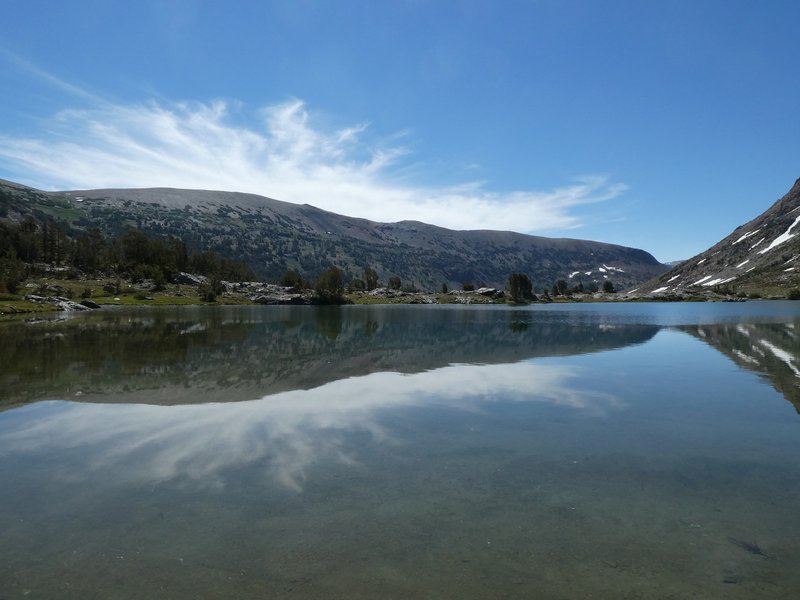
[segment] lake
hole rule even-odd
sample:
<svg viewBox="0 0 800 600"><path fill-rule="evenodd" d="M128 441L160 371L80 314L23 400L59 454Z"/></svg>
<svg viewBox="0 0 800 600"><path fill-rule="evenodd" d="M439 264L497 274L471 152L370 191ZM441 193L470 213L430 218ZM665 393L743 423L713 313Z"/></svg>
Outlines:
<svg viewBox="0 0 800 600"><path fill-rule="evenodd" d="M483 306L202 307L109 309L0 327L0 598L326 598L609 598L792 598L800 591L800 302L584 304L521 307Z"/></svg>

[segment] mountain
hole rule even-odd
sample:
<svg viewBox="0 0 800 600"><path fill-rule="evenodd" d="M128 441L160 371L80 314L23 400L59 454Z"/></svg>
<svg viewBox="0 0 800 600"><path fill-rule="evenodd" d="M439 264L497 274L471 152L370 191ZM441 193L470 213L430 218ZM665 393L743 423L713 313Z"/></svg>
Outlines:
<svg viewBox="0 0 800 600"><path fill-rule="evenodd" d="M735 229L731 234L709 249L686 261L631 291L636 294L667 295L691 294L709 291L722 291L747 294L786 295L787 291L800 287L800 209L800 179L798 179L788 193L773 204L768 210L749 222Z"/></svg>
<svg viewBox="0 0 800 600"><path fill-rule="evenodd" d="M351 276L360 277L365 267L373 267L384 282L392 275L426 290L440 289L443 284L460 287L464 282L503 288L510 272L528 273L536 286L549 287L559 278L573 283L611 280L618 289L640 283L667 269L644 250L587 240L546 238L502 231L455 231L415 221L384 223L343 216L307 205L298 205L251 194L228 192L158 188L150 189L117 189L45 192L0 180L0 218L20 220L28 215L59 220L76 229L97 228L104 233L116 235L131 227L153 235L178 237L191 248L211 249L228 258L244 259L261 278L276 280L287 270L294 270L311 280L332 263Z"/></svg>

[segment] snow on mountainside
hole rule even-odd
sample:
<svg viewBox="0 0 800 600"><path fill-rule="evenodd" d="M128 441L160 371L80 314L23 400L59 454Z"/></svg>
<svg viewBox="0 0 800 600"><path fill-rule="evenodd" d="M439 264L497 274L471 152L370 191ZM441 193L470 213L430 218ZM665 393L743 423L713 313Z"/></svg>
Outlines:
<svg viewBox="0 0 800 600"><path fill-rule="evenodd" d="M746 224L739 227L727 237L706 251L688 260L629 292L638 295L680 295L711 291L720 291L749 294L785 295L785 291L800 287L800 178L790 191L762 214Z"/></svg>

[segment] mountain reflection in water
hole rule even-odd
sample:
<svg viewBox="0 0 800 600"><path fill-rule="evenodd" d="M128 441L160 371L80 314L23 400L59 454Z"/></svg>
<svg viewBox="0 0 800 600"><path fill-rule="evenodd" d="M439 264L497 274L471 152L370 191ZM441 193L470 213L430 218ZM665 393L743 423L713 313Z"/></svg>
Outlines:
<svg viewBox="0 0 800 600"><path fill-rule="evenodd" d="M734 361L740 367L760 373L768 381L800 412L800 319L789 322L769 323L750 323L686 326L678 328L702 340Z"/></svg>
<svg viewBox="0 0 800 600"><path fill-rule="evenodd" d="M647 341L659 330L656 325L619 323L594 317L576 321L571 317L541 319L531 312L507 310L473 310L450 307L338 307L324 308L292 307L214 307L210 309L168 309L100 312L60 321L7 324L0 328L0 407L45 399L74 399L82 401L163 404L187 404L249 400L284 391L313 388L343 378L385 371L412 373L458 364L507 364L535 357L590 353Z"/></svg>
<svg viewBox="0 0 800 600"><path fill-rule="evenodd" d="M102 311L61 321L0 325L0 578L0 598L289 598L624 598L790 598L800 589L797 497L800 492L799 431L793 409L751 370L758 371L795 403L800 361L795 333L800 304L619 305L531 307L231 307Z"/></svg>

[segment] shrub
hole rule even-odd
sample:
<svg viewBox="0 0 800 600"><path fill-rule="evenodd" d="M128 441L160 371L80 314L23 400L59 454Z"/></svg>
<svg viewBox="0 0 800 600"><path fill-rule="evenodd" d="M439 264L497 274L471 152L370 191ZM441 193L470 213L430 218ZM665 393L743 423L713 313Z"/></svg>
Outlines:
<svg viewBox="0 0 800 600"><path fill-rule="evenodd" d="M301 275L295 271L291 270L287 270L282 274L280 282L282 286L291 287L299 289L303 287L303 281Z"/></svg>

